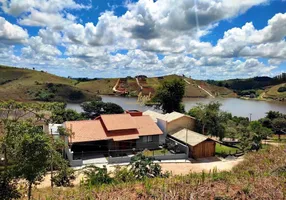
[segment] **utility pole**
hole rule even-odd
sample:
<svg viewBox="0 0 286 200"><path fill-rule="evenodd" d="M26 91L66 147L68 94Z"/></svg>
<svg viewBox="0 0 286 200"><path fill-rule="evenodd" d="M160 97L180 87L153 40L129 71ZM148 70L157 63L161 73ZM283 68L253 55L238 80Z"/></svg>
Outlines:
<svg viewBox="0 0 286 200"><path fill-rule="evenodd" d="M187 150L188 152L185 153L188 155L189 155L189 150L188 141L187 143L188 137L188 129L186 129L186 141L185 145L187 146ZM187 159L187 157L185 161L186 163Z"/></svg>
<svg viewBox="0 0 286 200"><path fill-rule="evenodd" d="M51 172L51 188L53 188L53 153L51 149L51 166L50 164ZM51 131L52 143L53 147L54 145L54 140L52 132L52 128L51 127Z"/></svg>

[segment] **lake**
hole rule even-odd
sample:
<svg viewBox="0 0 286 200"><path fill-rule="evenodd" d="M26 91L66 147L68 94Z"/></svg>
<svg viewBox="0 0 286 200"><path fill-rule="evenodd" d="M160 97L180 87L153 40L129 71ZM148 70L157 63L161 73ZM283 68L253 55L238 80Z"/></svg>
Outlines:
<svg viewBox="0 0 286 200"><path fill-rule="evenodd" d="M229 112L234 116L249 117L251 113L251 120L256 120L261 118L265 116L265 113L271 110L280 112L286 114L286 103L276 102L257 101L251 100L246 100L235 98L226 98L208 99L198 98L200 99L194 98L184 98L183 101L186 111L187 111L193 107L198 103L206 104L212 101L219 101L222 105L221 110ZM150 110L157 110L153 108L141 105L137 102L137 98L132 98L113 96L102 96L102 101L115 103L119 105L126 110L139 110L143 111ZM74 104L68 103L67 108L73 109L79 112L83 112L79 104Z"/></svg>

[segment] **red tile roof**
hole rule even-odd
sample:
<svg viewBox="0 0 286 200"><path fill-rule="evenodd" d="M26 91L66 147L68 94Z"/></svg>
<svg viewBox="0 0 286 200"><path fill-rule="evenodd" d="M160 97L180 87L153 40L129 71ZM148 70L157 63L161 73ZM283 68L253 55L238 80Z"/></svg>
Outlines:
<svg viewBox="0 0 286 200"><path fill-rule="evenodd" d="M65 127L72 130L73 134L68 140L72 143L83 142L105 140L111 140L118 141L138 139L140 135L141 136L155 135L159 135L163 134L157 125L153 121L150 116L135 116L133 117L129 114L115 114L111 115L102 115L95 120L73 121L69 121L65 122Z"/></svg>
<svg viewBox="0 0 286 200"><path fill-rule="evenodd" d="M107 115L102 115L100 116L103 122L105 127L106 127L107 131L124 130L135 129L137 128L135 123L133 119L132 121L132 116L129 114L109 114Z"/></svg>

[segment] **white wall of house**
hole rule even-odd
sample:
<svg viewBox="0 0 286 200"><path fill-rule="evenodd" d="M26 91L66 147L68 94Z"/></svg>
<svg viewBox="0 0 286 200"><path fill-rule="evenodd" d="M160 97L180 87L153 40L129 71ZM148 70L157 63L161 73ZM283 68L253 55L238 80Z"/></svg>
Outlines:
<svg viewBox="0 0 286 200"><path fill-rule="evenodd" d="M163 133L163 135L160 135L159 138L159 144L164 144L165 142L165 141L167 134L167 121L166 121L162 119L157 119L157 124L159 128L160 128Z"/></svg>
<svg viewBox="0 0 286 200"><path fill-rule="evenodd" d="M167 123L167 127L166 128L167 133L171 133L172 132L177 131L183 128L186 128L190 130L194 130L195 125L195 121L194 119L187 116L182 116L184 117L181 117L177 119L171 121Z"/></svg>
<svg viewBox="0 0 286 200"><path fill-rule="evenodd" d="M157 123L158 127L162 130L163 134L162 136L161 134L159 140L160 144L164 144L167 136L167 134L169 134L173 132L181 129L186 128L190 130L194 130L195 126L195 119L191 118L187 116L183 116L179 118L168 122L166 120L157 118Z"/></svg>

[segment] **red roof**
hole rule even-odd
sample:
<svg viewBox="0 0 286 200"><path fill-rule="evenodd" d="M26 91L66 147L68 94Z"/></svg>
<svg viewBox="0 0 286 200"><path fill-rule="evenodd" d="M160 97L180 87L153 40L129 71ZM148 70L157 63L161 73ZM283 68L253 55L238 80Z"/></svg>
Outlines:
<svg viewBox="0 0 286 200"><path fill-rule="evenodd" d="M65 122L65 127L72 130L73 134L68 140L72 143L83 142L105 140L111 140L118 141L138 139L140 136L159 135L163 134L157 125L153 121L150 116L134 116L134 117L129 114L113 114L111 115L102 115L95 120L73 121L69 121Z"/></svg>
<svg viewBox="0 0 286 200"><path fill-rule="evenodd" d="M106 115L102 115L100 116L103 122L103 123L107 130L108 131L122 130L135 129L137 128L135 123L130 114L110 114Z"/></svg>

